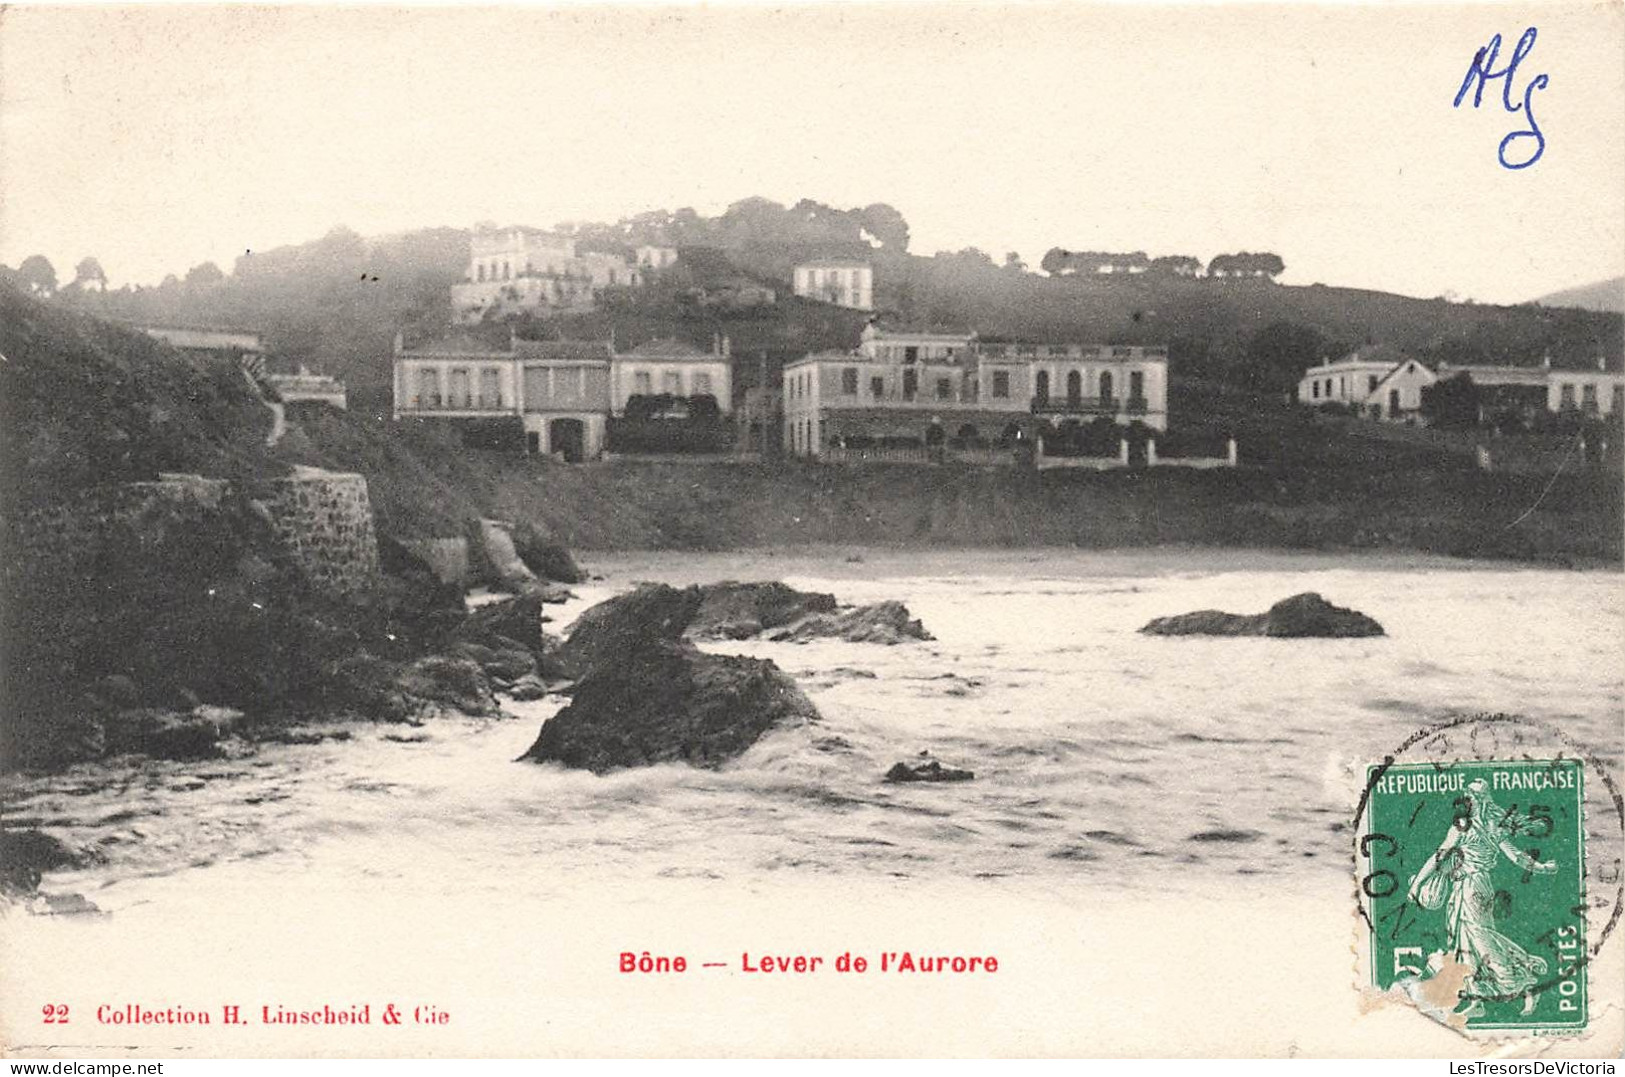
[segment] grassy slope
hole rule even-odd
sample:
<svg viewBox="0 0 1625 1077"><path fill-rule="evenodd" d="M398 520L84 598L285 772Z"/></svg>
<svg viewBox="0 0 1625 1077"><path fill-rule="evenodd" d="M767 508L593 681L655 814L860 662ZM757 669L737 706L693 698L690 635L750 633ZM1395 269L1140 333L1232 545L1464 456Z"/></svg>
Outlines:
<svg viewBox="0 0 1625 1077"><path fill-rule="evenodd" d="M245 477L284 469L268 455L264 443L271 416L236 365L193 359L143 335L33 299L0 284L0 436L0 475L4 479L2 504L10 510L49 500L61 492L101 482L151 479L161 470Z"/></svg>

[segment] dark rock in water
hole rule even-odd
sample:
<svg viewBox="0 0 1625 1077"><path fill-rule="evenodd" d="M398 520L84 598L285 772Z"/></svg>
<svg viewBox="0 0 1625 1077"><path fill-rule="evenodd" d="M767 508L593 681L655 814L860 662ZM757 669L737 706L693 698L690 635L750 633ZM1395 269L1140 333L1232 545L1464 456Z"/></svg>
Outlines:
<svg viewBox="0 0 1625 1077"><path fill-rule="evenodd" d="M1315 592L1296 595L1275 604L1267 613L1268 622L1265 635L1277 637L1366 637L1384 635L1384 629L1376 620L1360 612L1331 604Z"/></svg>
<svg viewBox="0 0 1625 1077"><path fill-rule="evenodd" d="M0 829L0 893L15 895L29 894L37 890L43 873L51 871L82 866L87 858L71 849L61 841L38 830Z"/></svg>
<svg viewBox="0 0 1625 1077"><path fill-rule="evenodd" d="M560 604L573 600L576 596L570 589L563 584L551 581L538 581L527 586L524 593L529 594L535 594L542 603Z"/></svg>
<svg viewBox="0 0 1625 1077"><path fill-rule="evenodd" d="M243 717L241 712L222 707L200 706L190 711L178 711L155 708L136 708L118 711L103 720L106 750L109 754L142 753L157 758L180 760L210 758L220 755L219 741L230 734Z"/></svg>
<svg viewBox="0 0 1625 1077"><path fill-rule="evenodd" d="M713 768L742 753L771 728L818 719L817 711L791 680L770 661L706 654L689 644L627 634L603 635L595 653L600 659L574 687L572 703L544 724L534 745L520 758L538 762L555 761L600 773L626 767L677 762ZM668 593L639 600L656 616L655 631L670 630L674 613L682 607L682 596L698 594L665 588Z"/></svg>
<svg viewBox="0 0 1625 1077"><path fill-rule="evenodd" d="M678 642L693 619L703 597L696 587L679 590L663 584L643 584L635 589L589 608L571 626L568 637L556 654L558 665L573 677L584 677L600 666L624 666L656 644Z"/></svg>
<svg viewBox="0 0 1625 1077"><path fill-rule="evenodd" d="M773 641L798 642L826 638L893 645L909 641L933 639L919 620L912 618L905 604L893 600L831 613L815 613L766 636Z"/></svg>
<svg viewBox="0 0 1625 1077"><path fill-rule="evenodd" d="M974 780L974 772L968 770L945 767L938 760L932 759L923 763L912 764L899 761L884 775L887 782L952 782Z"/></svg>
<svg viewBox="0 0 1625 1077"><path fill-rule="evenodd" d="M1277 603L1264 614L1244 615L1208 610L1155 619L1139 630L1146 634L1169 635L1263 636L1286 638L1320 637L1325 638L1366 637L1384 635L1383 627L1373 619L1357 611L1336 606L1325 601L1319 594L1310 592L1296 595Z"/></svg>
<svg viewBox="0 0 1625 1077"><path fill-rule="evenodd" d="M523 524L513 532L513 542L517 556L539 578L569 584L585 583L585 577L566 547L556 541L544 530L532 524Z"/></svg>
<svg viewBox="0 0 1625 1077"><path fill-rule="evenodd" d="M1189 840L1204 843L1245 843L1257 840L1263 836L1259 831L1247 829L1216 829L1196 833L1191 835Z"/></svg>
<svg viewBox="0 0 1625 1077"><path fill-rule="evenodd" d="M450 638L453 643L466 642L500 650L506 644L517 643L539 658L553 648L542 625L549 620L543 611L543 604L549 600L539 589L519 594L514 597L482 606L469 612L463 622L452 631Z"/></svg>
<svg viewBox="0 0 1625 1077"><path fill-rule="evenodd" d="M452 657L465 658L475 661L488 676L500 686L510 685L521 678L535 674L537 667L536 658L527 650L510 641L510 645L497 648L471 642L459 642L452 645L449 652Z"/></svg>
<svg viewBox="0 0 1625 1077"><path fill-rule="evenodd" d="M727 581L700 587L702 599L687 630L688 637L699 639L744 639L758 635L765 630L787 625L813 614L836 611L837 602L833 594L800 592L778 581L745 583Z"/></svg>
<svg viewBox="0 0 1625 1077"><path fill-rule="evenodd" d="M471 659L437 655L420 659L408 666L397 679L398 686L410 699L442 705L469 715L493 715L501 713L487 676L479 664Z"/></svg>
<svg viewBox="0 0 1625 1077"><path fill-rule="evenodd" d="M533 674L519 678L506 689L508 695L513 699L519 701L531 701L545 697L549 690L546 684L538 677Z"/></svg>

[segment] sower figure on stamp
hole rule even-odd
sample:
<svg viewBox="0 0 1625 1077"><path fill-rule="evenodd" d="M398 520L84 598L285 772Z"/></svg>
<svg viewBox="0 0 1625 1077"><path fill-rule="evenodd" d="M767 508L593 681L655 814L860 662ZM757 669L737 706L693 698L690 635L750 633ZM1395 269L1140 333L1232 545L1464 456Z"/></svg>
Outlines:
<svg viewBox="0 0 1625 1077"><path fill-rule="evenodd" d="M1473 967L1462 992L1463 1015L1470 1018L1484 1015L1483 999L1505 1000L1524 994L1523 1014L1532 1013L1540 995L1535 986L1549 968L1546 959L1531 954L1495 928L1495 889L1490 875L1501 855L1526 872L1552 875L1558 868L1556 862L1539 860L1512 845L1511 838L1516 830L1513 813L1502 811L1489 795L1487 782L1479 778L1469 783L1466 795L1458 803L1458 814L1442 844L1412 879L1407 896L1420 907L1430 909L1446 908L1447 941L1457 961Z"/></svg>

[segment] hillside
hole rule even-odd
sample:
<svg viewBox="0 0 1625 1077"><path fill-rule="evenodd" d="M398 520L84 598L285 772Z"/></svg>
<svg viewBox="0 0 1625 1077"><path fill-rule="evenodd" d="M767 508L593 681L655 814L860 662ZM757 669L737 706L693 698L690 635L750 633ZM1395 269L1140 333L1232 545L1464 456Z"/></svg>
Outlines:
<svg viewBox="0 0 1625 1077"><path fill-rule="evenodd" d="M853 346L865 316L790 296L790 267L808 257L858 254L874 262L879 312L917 323L953 324L993 338L1167 344L1175 377L1206 377L1278 391L1312 363L1367 342L1392 343L1430 361L1536 364L1548 353L1558 367L1591 367L1600 354L1617 363L1625 343L1620 313L1547 305L1492 306L1317 285L1291 287L1257 279L1190 278L1166 273L1054 276L999 265L976 249L928 256L908 253L908 224L889 206L842 211L807 201L788 208L749 198L714 219L687 212L642 214L614 224L572 224L581 248L627 252L639 242L671 242L687 253L686 275L645 290L623 290L593 315L548 319L522 332L582 338L613 337L622 347L669 335L702 345L727 334L740 356L777 363L810 350ZM156 288L64 292L62 298L90 312L130 319L237 325L262 332L276 363L303 363L345 379L363 394L389 385L391 344L397 328L416 336L441 332L450 319L448 288L464 274L470 232L441 227L368 240L341 227L313 242L243 256L223 280L196 273ZM764 310L724 312L684 306L680 284L720 279L732 274L773 287L781 302ZM1262 331L1292 329L1290 352L1270 355L1256 344Z"/></svg>
<svg viewBox="0 0 1625 1077"><path fill-rule="evenodd" d="M1618 438L1610 461L1585 465L1574 458L1571 437L1521 438L1497 447L1498 471L1477 471L1473 437L1317 415L1213 381L1183 379L1170 397L1177 429L1161 440L1165 455L1217 453L1228 435L1239 439L1244 469L1232 472L1159 471L1061 475L946 468L833 468L793 461L746 464L629 463L571 466L506 453L463 450L442 430L388 420L387 411L290 408L291 428L275 450L264 447L269 415L235 366L195 361L136 333L0 289L0 390L7 513L97 481L147 478L167 469L230 477L278 473L298 463L365 474L380 532L406 538L462 535L470 517L485 515L542 525L564 543L586 549L705 548L826 543L963 546L1079 545L1104 547L1166 544L1413 550L1558 562L1617 562L1621 558Z"/></svg>
<svg viewBox="0 0 1625 1077"><path fill-rule="evenodd" d="M1570 307L1602 312L1625 313L1625 276L1610 279L1559 291L1539 298L1534 302L1547 307Z"/></svg>
<svg viewBox="0 0 1625 1077"><path fill-rule="evenodd" d="M286 465L272 459L264 446L272 417L238 367L192 359L147 336L28 297L0 283L0 449L0 508L7 513L95 483L152 479L162 470L224 476L247 476L285 470Z"/></svg>

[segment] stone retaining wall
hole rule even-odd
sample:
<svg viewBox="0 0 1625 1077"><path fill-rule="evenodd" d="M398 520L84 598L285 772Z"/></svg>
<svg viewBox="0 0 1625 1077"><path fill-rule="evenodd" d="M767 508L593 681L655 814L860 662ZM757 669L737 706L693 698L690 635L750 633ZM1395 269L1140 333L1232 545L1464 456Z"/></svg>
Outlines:
<svg viewBox="0 0 1625 1077"><path fill-rule="evenodd" d="M232 486L227 481L170 474L157 481L119 484L85 490L54 504L21 515L7 526L9 570L23 576L72 573L90 579L109 564L138 564L145 560L193 556L197 538L222 522ZM277 549L314 584L343 594L366 587L378 573L378 553L366 480L360 475L301 469L292 476L258 484L248 495L262 506Z"/></svg>

